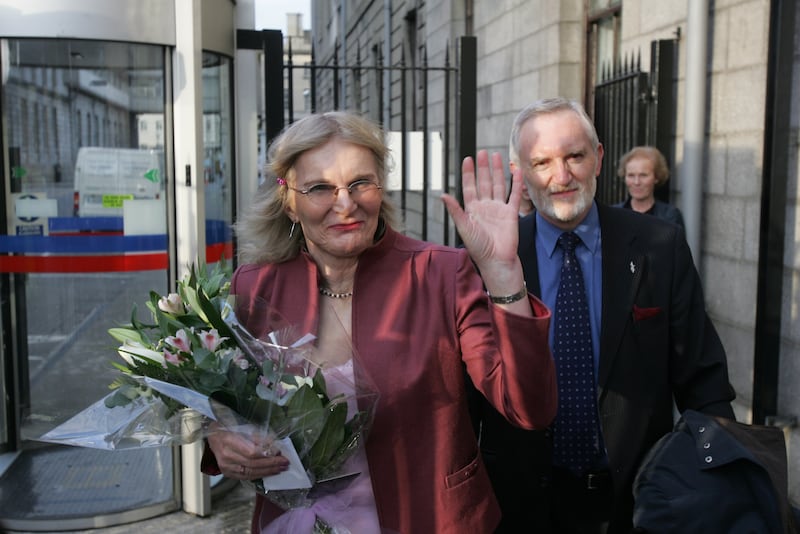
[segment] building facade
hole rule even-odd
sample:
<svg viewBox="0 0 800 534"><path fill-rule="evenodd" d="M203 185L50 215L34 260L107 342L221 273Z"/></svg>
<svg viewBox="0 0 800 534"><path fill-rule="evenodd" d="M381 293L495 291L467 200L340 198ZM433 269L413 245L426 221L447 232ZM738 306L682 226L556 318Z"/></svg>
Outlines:
<svg viewBox="0 0 800 534"><path fill-rule="evenodd" d="M317 63L349 64L357 60L409 64L440 61L460 35L474 35L477 41L476 147L500 151L507 160L508 134L515 114L538 97L565 96L582 102L592 111L594 89L604 68L614 69L628 57L641 57L642 70L650 70L649 43L665 39L675 40L679 51L674 80L677 105L673 119L670 199L687 214L687 235L705 287L707 308L728 352L731 379L737 394L735 408L740 421L785 425L790 466L790 490L795 501L800 500L800 447L793 445L800 434L793 421L800 412L800 393L792 386L800 377L800 256L798 249L798 128L800 124L800 12L789 2L762 0L730 0L714 2L660 2L656 0L499 0L491 2L468 0L312 1L312 30ZM413 102L390 100L379 109L366 80L359 91L328 105L360 110L396 129L403 107L414 118L425 111ZM445 102L432 100L428 107L435 129ZM417 96L423 89L419 80L406 81ZM438 191L432 190L426 201L438 203ZM418 219L406 218L411 234ZM320 103L333 89L321 89ZM396 76L386 84L403 83Z"/></svg>

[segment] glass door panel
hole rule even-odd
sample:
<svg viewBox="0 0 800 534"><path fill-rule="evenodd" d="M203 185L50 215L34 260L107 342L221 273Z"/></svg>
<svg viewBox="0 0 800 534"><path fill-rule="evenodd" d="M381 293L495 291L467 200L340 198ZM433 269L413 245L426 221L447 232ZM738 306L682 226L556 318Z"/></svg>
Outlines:
<svg viewBox="0 0 800 534"><path fill-rule="evenodd" d="M0 526L17 527L42 520L84 529L97 524L98 518L139 508L151 516L178 507L175 491L175 464L171 449L109 452L49 445L33 440L108 394L108 385L118 373L110 364L117 359L116 344L106 330L129 321L133 303L138 304L140 319L147 319L144 304L151 289L164 293L169 289L166 178L173 173L165 167L165 48L158 46L111 42L52 39L12 39L3 42L4 78L2 89L5 165L3 203L6 212L4 232L0 237L0 273L16 306L2 308L13 316L2 334L12 334L16 344L2 357L14 359L19 387L12 397L20 418L16 446L22 454L0 477ZM59 486L34 482L58 466L62 477ZM63 465L90 465L96 468L64 474ZM13 494L20 480L30 491ZM80 500L81 506L65 505Z"/></svg>
<svg viewBox="0 0 800 534"><path fill-rule="evenodd" d="M206 258L208 263L217 262L223 255L229 263L233 253L231 227L233 220L233 200L235 196L233 174L233 152L232 95L231 90L232 68L230 59L214 53L204 52L203 57L203 138L206 224Z"/></svg>

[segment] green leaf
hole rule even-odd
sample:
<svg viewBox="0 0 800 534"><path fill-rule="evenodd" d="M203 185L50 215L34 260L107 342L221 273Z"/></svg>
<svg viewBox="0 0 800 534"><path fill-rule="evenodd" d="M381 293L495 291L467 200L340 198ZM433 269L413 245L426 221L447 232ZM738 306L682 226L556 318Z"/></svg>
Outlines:
<svg viewBox="0 0 800 534"><path fill-rule="evenodd" d="M131 322L129 326L137 330L146 330L151 329L157 326L153 324L149 324L141 322L138 318L138 306L134 303L132 307L131 318Z"/></svg>
<svg viewBox="0 0 800 534"><path fill-rule="evenodd" d="M111 395L107 396L104 403L107 408L113 408L119 406L125 406L131 403L133 399L124 394L119 388Z"/></svg>
<svg viewBox="0 0 800 534"><path fill-rule="evenodd" d="M109 329L108 332L113 338L122 343L125 343L125 341L134 341L142 344L142 338L141 333L133 329L129 328L118 327Z"/></svg>
<svg viewBox="0 0 800 534"><path fill-rule="evenodd" d="M126 374L130 374L131 371L129 367L125 364L124 364L117 362L110 362L110 364L118 370ZM118 377L117 379L112 382L112 385L122 378L124 377Z"/></svg>
<svg viewBox="0 0 800 534"><path fill-rule="evenodd" d="M215 373L203 372L197 372L197 381L199 385L198 389L211 392L216 392L224 387L226 380L226 376Z"/></svg>
<svg viewBox="0 0 800 534"><path fill-rule="evenodd" d="M330 402L327 392L327 387L324 375L321 369L318 369L315 374L313 378L313 386L315 390L322 395L322 402L326 403Z"/></svg>
<svg viewBox="0 0 800 534"><path fill-rule="evenodd" d="M207 370L215 369L216 359L216 354L201 346L193 338L193 344L192 357L196 365L201 368ZM192 338L197 337L192 335Z"/></svg>
<svg viewBox="0 0 800 534"><path fill-rule="evenodd" d="M329 412L322 430L316 442L311 449L309 456L309 466L312 472L317 472L328 463L334 455L339 449L345 437L345 425L348 407L346 402L340 402L334 404L329 407Z"/></svg>
<svg viewBox="0 0 800 534"><path fill-rule="evenodd" d="M317 440L325 423L326 415L326 410L323 406L321 401L311 387L304 385L296 391L286 406L286 416L295 431L292 435L292 440L300 456L307 454Z"/></svg>
<svg viewBox="0 0 800 534"><path fill-rule="evenodd" d="M338 474L346 460L362 445L365 438L368 425L371 420L371 416L370 411L359 411L344 425L343 430L344 434L341 442L337 450L331 454L330 458L324 463L319 466L316 473L317 478L326 478Z"/></svg>

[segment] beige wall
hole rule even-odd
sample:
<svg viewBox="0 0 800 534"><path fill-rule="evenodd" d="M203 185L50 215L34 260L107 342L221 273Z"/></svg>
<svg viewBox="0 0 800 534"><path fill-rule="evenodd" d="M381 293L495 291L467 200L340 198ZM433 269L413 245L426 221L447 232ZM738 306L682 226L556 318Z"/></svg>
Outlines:
<svg viewBox="0 0 800 534"><path fill-rule="evenodd" d="M475 34L478 44L478 147L501 151L506 161L508 154L508 135L515 115L526 105L536 99L551 96L565 96L582 101L583 45L583 23L582 0L566 0L558 2L501 0L488 2L475 1Z"/></svg>

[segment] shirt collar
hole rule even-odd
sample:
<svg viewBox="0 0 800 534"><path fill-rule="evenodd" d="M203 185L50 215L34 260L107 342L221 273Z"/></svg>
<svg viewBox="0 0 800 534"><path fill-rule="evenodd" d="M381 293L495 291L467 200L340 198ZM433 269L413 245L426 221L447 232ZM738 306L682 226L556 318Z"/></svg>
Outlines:
<svg viewBox="0 0 800 534"><path fill-rule="evenodd" d="M589 212L577 227L573 230L590 251L593 256L596 253L600 245L600 230L598 210L595 202L593 202ZM551 258L556 248L558 239L564 230L556 227L543 218L537 210L536 215L537 239L547 252Z"/></svg>

